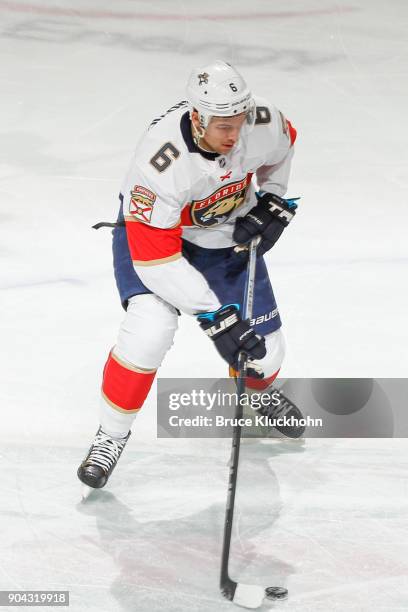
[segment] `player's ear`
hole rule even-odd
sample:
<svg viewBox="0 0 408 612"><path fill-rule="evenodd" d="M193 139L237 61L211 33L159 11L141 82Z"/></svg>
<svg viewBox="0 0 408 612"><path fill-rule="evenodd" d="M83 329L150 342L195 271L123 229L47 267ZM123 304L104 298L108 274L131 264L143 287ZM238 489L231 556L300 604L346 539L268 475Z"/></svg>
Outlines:
<svg viewBox="0 0 408 612"><path fill-rule="evenodd" d="M198 111L195 109L193 109L191 113L191 119L195 126L198 127L199 127L199 118Z"/></svg>

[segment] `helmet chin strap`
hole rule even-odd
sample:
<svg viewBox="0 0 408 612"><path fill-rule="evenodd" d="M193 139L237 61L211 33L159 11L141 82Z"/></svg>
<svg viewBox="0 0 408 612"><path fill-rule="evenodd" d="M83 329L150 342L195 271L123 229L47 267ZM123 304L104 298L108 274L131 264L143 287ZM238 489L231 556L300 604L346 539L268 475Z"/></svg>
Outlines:
<svg viewBox="0 0 408 612"><path fill-rule="evenodd" d="M200 120L200 125L198 129L196 125L191 118L192 131L193 137L194 142L198 148L199 148L203 151L208 153L208 152L212 153L214 151L207 149L200 144L200 142L205 136L206 130L203 126Z"/></svg>
<svg viewBox="0 0 408 612"><path fill-rule="evenodd" d="M205 135L205 130L204 128L200 126L200 129L197 128L193 121L192 120L193 139L196 145L200 147L200 141Z"/></svg>
<svg viewBox="0 0 408 612"><path fill-rule="evenodd" d="M204 138L205 134L205 130L203 127L197 128L192 121L191 124L193 128L193 139L198 148L202 150L203 151L207 151L207 149L201 145L200 141Z"/></svg>

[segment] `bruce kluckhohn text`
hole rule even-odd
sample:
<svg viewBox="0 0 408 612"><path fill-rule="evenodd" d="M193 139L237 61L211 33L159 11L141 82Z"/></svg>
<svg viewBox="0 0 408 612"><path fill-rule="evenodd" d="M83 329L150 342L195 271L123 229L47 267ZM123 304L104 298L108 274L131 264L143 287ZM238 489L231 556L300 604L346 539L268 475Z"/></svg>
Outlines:
<svg viewBox="0 0 408 612"><path fill-rule="evenodd" d="M174 415L170 416L169 421L170 426L175 427L219 427L223 428L230 427L249 427L253 426L268 427L292 427L296 426L309 427L322 427L323 423L322 419L309 417L298 419L291 417L284 417L272 418L265 416L254 414L253 418L247 417L237 418L218 415L214 417L199 415L191 418Z"/></svg>

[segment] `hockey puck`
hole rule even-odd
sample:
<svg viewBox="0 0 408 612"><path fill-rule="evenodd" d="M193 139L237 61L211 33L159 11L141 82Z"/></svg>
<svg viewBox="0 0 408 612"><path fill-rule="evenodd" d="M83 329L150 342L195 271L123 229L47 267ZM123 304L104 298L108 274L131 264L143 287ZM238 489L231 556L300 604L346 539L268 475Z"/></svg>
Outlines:
<svg viewBox="0 0 408 612"><path fill-rule="evenodd" d="M286 598L288 594L288 590L282 587L267 587L265 590L265 595L267 599L272 600L278 600Z"/></svg>

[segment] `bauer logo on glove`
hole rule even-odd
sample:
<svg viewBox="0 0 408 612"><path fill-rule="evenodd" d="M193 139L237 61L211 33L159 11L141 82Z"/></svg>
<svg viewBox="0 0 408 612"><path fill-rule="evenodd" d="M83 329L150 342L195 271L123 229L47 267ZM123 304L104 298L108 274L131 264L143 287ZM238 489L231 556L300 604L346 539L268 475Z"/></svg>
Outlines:
<svg viewBox="0 0 408 612"><path fill-rule="evenodd" d="M250 358L255 359L261 359L266 355L265 341L263 337L256 334L253 328L251 328L248 321L240 319L239 304L226 304L216 311L197 315L198 320L202 329L213 341L221 357L226 360L229 365L236 367L240 351L245 351Z"/></svg>
<svg viewBox="0 0 408 612"><path fill-rule="evenodd" d="M213 337L230 327L239 321L237 314L233 313L225 318L220 320L215 324L205 330L205 332L209 337Z"/></svg>
<svg viewBox="0 0 408 612"><path fill-rule="evenodd" d="M258 196L258 204L253 208L243 217L239 217L236 221L233 236L234 240L240 245L248 243L253 237L257 235L261 236L261 241L258 247L257 255L261 256L274 246L285 228L293 218L296 213L296 198L286 200L274 194L269 193Z"/></svg>

